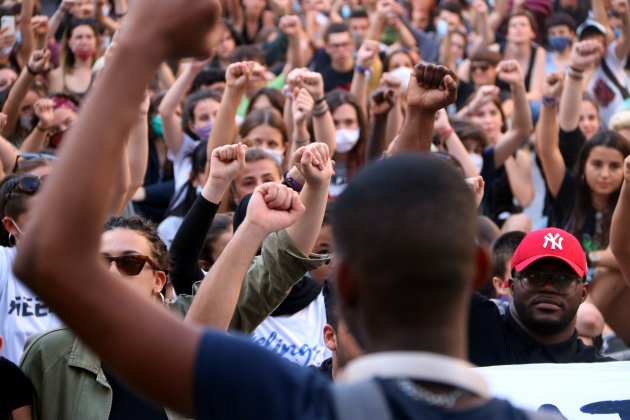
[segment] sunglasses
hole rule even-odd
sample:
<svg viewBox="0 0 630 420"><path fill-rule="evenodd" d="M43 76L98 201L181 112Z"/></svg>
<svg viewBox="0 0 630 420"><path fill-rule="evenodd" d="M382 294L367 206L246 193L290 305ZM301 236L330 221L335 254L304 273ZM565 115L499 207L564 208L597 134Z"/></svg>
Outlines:
<svg viewBox="0 0 630 420"><path fill-rule="evenodd" d="M103 255L104 260L110 265L114 262L119 272L124 275L129 276L135 276L139 274L147 263L154 270L158 270L156 265L148 256L140 255L126 255L114 257Z"/></svg>
<svg viewBox="0 0 630 420"><path fill-rule="evenodd" d="M537 272L533 272L519 275L516 279L520 281L523 288L528 291L535 292L542 290L547 282L551 283L556 292L560 294L567 294L573 292L576 288L578 284L582 283L582 279L576 275L567 273Z"/></svg>
<svg viewBox="0 0 630 420"><path fill-rule="evenodd" d="M470 70L471 68L471 72L475 72L476 70L487 71L490 67L489 65L485 64L481 65L471 65Z"/></svg>
<svg viewBox="0 0 630 420"><path fill-rule="evenodd" d="M6 205L10 200L14 193L23 193L31 195L35 194L39 188L42 184L46 176L43 176L40 178L34 175L25 175L20 177L16 183L12 186L4 202L6 208Z"/></svg>
<svg viewBox="0 0 630 420"><path fill-rule="evenodd" d="M22 154L17 154L15 162L13 168L13 173L18 173L19 163L24 160L29 161L33 160L38 159L53 161L57 160L57 157L49 154L41 153L26 153Z"/></svg>

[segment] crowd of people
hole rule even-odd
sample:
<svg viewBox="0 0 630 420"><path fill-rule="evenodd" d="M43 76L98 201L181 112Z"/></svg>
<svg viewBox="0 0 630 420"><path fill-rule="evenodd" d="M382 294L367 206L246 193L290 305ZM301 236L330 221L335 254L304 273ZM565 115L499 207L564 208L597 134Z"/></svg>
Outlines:
<svg viewBox="0 0 630 420"><path fill-rule="evenodd" d="M624 360L630 341L630 75L630 12L627 0L334 0L61 0L52 16L42 15L40 0L3 0L0 5L0 345L0 418L31 419L298 418L302 419L389 418L553 418L553 414L527 412L492 396L483 378L471 367L537 363L585 363Z"/></svg>

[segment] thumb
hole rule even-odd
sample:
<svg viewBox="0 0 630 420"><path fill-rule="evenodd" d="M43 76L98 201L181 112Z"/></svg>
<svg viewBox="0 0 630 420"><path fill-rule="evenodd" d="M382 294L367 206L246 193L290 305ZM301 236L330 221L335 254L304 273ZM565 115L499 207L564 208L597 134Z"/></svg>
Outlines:
<svg viewBox="0 0 630 420"><path fill-rule="evenodd" d="M446 75L444 78L444 82L446 90L445 95L445 97L449 99L450 100L455 100L457 96L457 91L458 87L457 83L453 78L451 75Z"/></svg>
<svg viewBox="0 0 630 420"><path fill-rule="evenodd" d="M243 143L239 143L237 146L237 161L240 167L244 167L245 165L246 154L247 150L247 146Z"/></svg>
<svg viewBox="0 0 630 420"><path fill-rule="evenodd" d="M300 213L304 211L305 207L299 198L299 194L295 191L293 191L292 194L292 199L291 204L290 213L294 214L295 213Z"/></svg>

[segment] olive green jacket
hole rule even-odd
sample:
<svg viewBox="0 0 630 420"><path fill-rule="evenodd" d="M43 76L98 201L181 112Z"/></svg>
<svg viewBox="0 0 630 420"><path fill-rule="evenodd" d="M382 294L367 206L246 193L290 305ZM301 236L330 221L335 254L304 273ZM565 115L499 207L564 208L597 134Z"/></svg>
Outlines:
<svg viewBox="0 0 630 420"><path fill-rule="evenodd" d="M65 326L30 337L26 344L20 366L34 385L33 418L39 420L56 419L73 420L108 420L112 402L112 391L103 371L99 358ZM295 245L284 230L269 236L263 244L261 255L255 258L244 281L230 328L250 333L282 302L293 286L306 273L330 261L330 257L312 254L308 257ZM184 316L192 303L193 295L180 295L176 301L168 304L170 309ZM167 410L170 419L183 418Z"/></svg>

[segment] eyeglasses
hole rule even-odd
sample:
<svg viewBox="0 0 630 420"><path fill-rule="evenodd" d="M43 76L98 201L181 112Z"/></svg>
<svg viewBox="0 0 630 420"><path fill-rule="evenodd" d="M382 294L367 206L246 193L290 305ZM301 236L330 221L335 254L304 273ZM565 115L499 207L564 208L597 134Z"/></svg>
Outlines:
<svg viewBox="0 0 630 420"><path fill-rule="evenodd" d="M39 153L26 153L22 154L17 154L15 162L13 168L13 173L17 173L19 165L20 160L24 160L28 161L38 159L53 161L57 160L57 157L49 154Z"/></svg>
<svg viewBox="0 0 630 420"><path fill-rule="evenodd" d="M470 68L471 72L475 72L477 70L486 71L491 67L487 64L481 64L479 65L471 65Z"/></svg>
<svg viewBox="0 0 630 420"><path fill-rule="evenodd" d="M42 184L46 176L43 176L40 178L34 175L25 175L20 177L17 181L11 188L4 202L3 212L4 212L4 208L11 198L13 194L17 192L32 195L36 193L39 188Z"/></svg>
<svg viewBox="0 0 630 420"><path fill-rule="evenodd" d="M575 290L578 284L582 283L582 279L576 275L567 273L549 272L532 272L522 274L516 277L520 282L523 288L528 291L535 292L541 291L547 282L551 283L556 292L560 294L568 294Z"/></svg>
<svg viewBox="0 0 630 420"><path fill-rule="evenodd" d="M156 264L147 256L141 255L126 255L114 257L103 255L104 260L110 265L114 262L119 272L124 275L129 276L137 276L143 269L147 262L151 268L158 271Z"/></svg>
<svg viewBox="0 0 630 420"><path fill-rule="evenodd" d="M327 45L332 49L343 49L347 48L352 44L349 42L345 42L341 43L331 43Z"/></svg>

